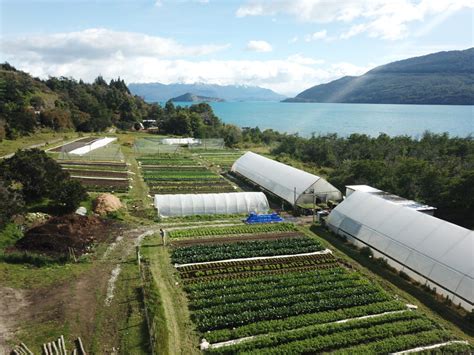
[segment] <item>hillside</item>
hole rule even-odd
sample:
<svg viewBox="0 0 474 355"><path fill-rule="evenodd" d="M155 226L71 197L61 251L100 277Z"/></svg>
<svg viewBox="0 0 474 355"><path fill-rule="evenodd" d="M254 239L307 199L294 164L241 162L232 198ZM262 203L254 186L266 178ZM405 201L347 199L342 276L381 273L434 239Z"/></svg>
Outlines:
<svg viewBox="0 0 474 355"><path fill-rule="evenodd" d="M172 97L171 101L176 102L223 102L226 101L220 98L213 97L201 96L190 93L187 93L173 98Z"/></svg>
<svg viewBox="0 0 474 355"><path fill-rule="evenodd" d="M69 130L74 130L86 132L101 131L113 126L123 129L127 129L137 122L153 116L155 109L140 98L131 94L124 81L120 79L112 80L108 83L100 76L91 84L64 77L59 78L51 77L45 81L33 77L27 73L17 70L9 64L0 64L0 140L6 137L12 139L18 136L34 132L37 128L46 127L56 131Z"/></svg>
<svg viewBox="0 0 474 355"><path fill-rule="evenodd" d="M32 135L42 129L57 131L100 132L115 127L121 130L129 130L142 120L155 121L161 132L167 134L181 134L199 137L223 137L230 145L232 133L240 134L240 129L231 125L225 126L219 118L215 116L210 106L202 101L221 100L193 95L187 99L199 102L188 107L175 107L171 101L162 107L158 104L145 102L141 97L133 95L121 79L112 80L108 83L100 76L92 83L85 83L81 80L63 77L59 78L51 77L45 81L35 78L28 73L17 70L9 64L0 64L0 142L5 139L12 140L22 136Z"/></svg>
<svg viewBox="0 0 474 355"><path fill-rule="evenodd" d="M294 98L284 100L283 102L322 102L345 103L373 103L396 104L433 104L456 105L474 105L474 48L460 51L441 52L391 63L374 68L362 76L353 77L348 76L323 84L312 87L300 93Z"/></svg>
<svg viewBox="0 0 474 355"><path fill-rule="evenodd" d="M144 83L132 83L127 85L132 93L144 98L148 102L165 102L184 93L192 93L198 96L213 97L217 97L227 101L280 101L286 97L271 90L254 86L230 85L202 84L204 83L186 84L178 84Z"/></svg>

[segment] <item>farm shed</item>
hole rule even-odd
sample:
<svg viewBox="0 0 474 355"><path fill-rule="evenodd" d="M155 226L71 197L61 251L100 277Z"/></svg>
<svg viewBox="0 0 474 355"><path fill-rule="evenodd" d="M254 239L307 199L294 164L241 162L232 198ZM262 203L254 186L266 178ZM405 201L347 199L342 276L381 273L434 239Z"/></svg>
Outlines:
<svg viewBox="0 0 474 355"><path fill-rule="evenodd" d="M324 201L331 200L342 200L342 195L340 191L324 179L320 177L290 166L251 152L248 152L234 162L231 170L256 184L293 205L309 203L313 203L314 196Z"/></svg>
<svg viewBox="0 0 474 355"><path fill-rule="evenodd" d="M371 248L375 257L383 257L390 265L407 274L414 280L428 285L432 288L436 288L436 292L450 298L455 304L459 304L467 310L472 310L474 306L474 232L400 204L395 203L370 193L359 191L355 191L332 211L327 220L328 227L334 232L345 237L351 242L359 246L367 246Z"/></svg>
<svg viewBox="0 0 474 355"><path fill-rule="evenodd" d="M269 205L266 196L260 192L233 192L231 193L188 194L162 195L155 195L154 200L154 204L158 211L159 215L164 217L175 216L204 215L207 214L236 214L254 212L260 213L269 211Z"/></svg>

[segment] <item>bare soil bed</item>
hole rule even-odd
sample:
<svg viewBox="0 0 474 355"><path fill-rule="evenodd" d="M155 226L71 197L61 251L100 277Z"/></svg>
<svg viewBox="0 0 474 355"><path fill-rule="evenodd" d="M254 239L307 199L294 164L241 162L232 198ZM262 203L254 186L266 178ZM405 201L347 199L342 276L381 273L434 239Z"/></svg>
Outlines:
<svg viewBox="0 0 474 355"><path fill-rule="evenodd" d="M93 166L91 167L97 166L104 167L102 166L109 167L107 166L114 167L126 168L126 163L116 162L96 161L89 161L91 162L85 161L80 161L68 160L62 161L64 160L60 160L57 162L61 165L68 165L89 166Z"/></svg>
<svg viewBox="0 0 474 355"><path fill-rule="evenodd" d="M110 179L90 178L86 178L74 177L73 179L80 181L85 187L89 191L98 191L109 192L107 191L123 192L128 191L129 183L128 179L122 180L114 180L114 178Z"/></svg>
<svg viewBox="0 0 474 355"><path fill-rule="evenodd" d="M127 172L120 172L101 170L92 170L72 169L65 169L70 175L75 176L97 177L103 177L124 178L128 178L128 176Z"/></svg>
<svg viewBox="0 0 474 355"><path fill-rule="evenodd" d="M87 137L75 141L55 148L50 150L50 151L55 152L68 152L86 145L98 139L99 138L93 137Z"/></svg>

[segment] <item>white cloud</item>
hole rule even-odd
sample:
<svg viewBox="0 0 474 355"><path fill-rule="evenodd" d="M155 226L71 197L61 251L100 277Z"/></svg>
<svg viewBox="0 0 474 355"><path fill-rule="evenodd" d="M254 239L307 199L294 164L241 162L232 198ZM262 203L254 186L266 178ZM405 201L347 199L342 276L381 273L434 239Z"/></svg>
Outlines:
<svg viewBox="0 0 474 355"><path fill-rule="evenodd" d="M288 39L288 43L296 43L299 39L299 37L297 36L292 37L289 41Z"/></svg>
<svg viewBox="0 0 474 355"><path fill-rule="evenodd" d="M156 0L154 5L156 6L154 7L161 7L163 4L161 0Z"/></svg>
<svg viewBox="0 0 474 355"><path fill-rule="evenodd" d="M41 78L52 76L66 76L90 82L100 74L107 80L120 76L128 82L194 83L199 82L221 84L255 85L272 89L278 92L291 96L311 86L332 80L347 74L356 75L368 70L346 63L322 66L325 61L296 54L287 58L272 60L220 60L196 59L195 55L204 54L221 49L222 46L207 45L188 47L179 44L172 40L135 34L119 33L106 30L88 30L80 32L46 35L29 38L2 38L0 61L7 61L18 68Z"/></svg>
<svg viewBox="0 0 474 355"><path fill-rule="evenodd" d="M261 52L271 52L273 48L272 47L268 42L261 40L252 40L247 43L246 49L250 51Z"/></svg>
<svg viewBox="0 0 474 355"><path fill-rule="evenodd" d="M179 57L208 55L229 48L229 44L220 45L208 44L193 46L185 46L172 39L129 32L119 32L100 28L83 30L85 31L20 37L1 37L0 41L2 50L5 55L24 56L33 56L37 59L49 62L73 61L79 58L88 59L97 59L121 56L130 57L150 56L159 57Z"/></svg>
<svg viewBox="0 0 474 355"><path fill-rule="evenodd" d="M305 36L305 41L307 42L320 40L324 40L328 38L326 30L320 30L322 31L315 32L311 34Z"/></svg>
<svg viewBox="0 0 474 355"><path fill-rule="evenodd" d="M291 62L300 64L305 65L317 65L325 63L325 61L321 59L316 59L302 56L302 55L298 53L299 54L295 54L288 57L287 60Z"/></svg>
<svg viewBox="0 0 474 355"><path fill-rule="evenodd" d="M236 17L257 16L273 16L279 14L284 14L296 17L299 21L324 23L337 22L349 23L356 22L341 34L340 38L345 39L362 33L366 33L370 37L392 40L400 39L408 36L410 32L408 26L412 23L422 22L429 18L438 14L451 14L465 7L474 8L474 3L470 0L423 0L414 2L410 0L356 0L334 1L292 0L267 1L262 0L250 0L236 11Z"/></svg>

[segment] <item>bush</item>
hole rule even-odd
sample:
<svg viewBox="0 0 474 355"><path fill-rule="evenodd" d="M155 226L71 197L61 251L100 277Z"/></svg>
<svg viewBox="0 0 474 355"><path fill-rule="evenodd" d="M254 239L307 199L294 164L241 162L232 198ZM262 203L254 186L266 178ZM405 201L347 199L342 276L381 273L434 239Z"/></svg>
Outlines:
<svg viewBox="0 0 474 355"><path fill-rule="evenodd" d="M8 247L14 245L16 241L23 237L23 233L21 229L17 224L13 223L8 223L2 231L0 231L0 248L3 248Z"/></svg>
<svg viewBox="0 0 474 355"><path fill-rule="evenodd" d="M411 280L410 276L406 273L402 271L399 271L399 276L404 279L408 281L412 281Z"/></svg>
<svg viewBox="0 0 474 355"><path fill-rule="evenodd" d="M55 264L62 264L66 263L68 259L66 256L54 257L28 252L19 252L0 253L0 261L13 264L29 264L37 267L41 267L50 265Z"/></svg>
<svg viewBox="0 0 474 355"><path fill-rule="evenodd" d="M373 257L373 253L371 249L369 248L371 247L364 247L360 249L360 254L368 258Z"/></svg>

